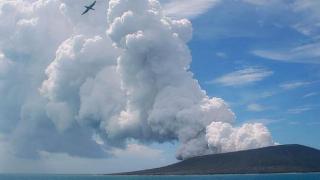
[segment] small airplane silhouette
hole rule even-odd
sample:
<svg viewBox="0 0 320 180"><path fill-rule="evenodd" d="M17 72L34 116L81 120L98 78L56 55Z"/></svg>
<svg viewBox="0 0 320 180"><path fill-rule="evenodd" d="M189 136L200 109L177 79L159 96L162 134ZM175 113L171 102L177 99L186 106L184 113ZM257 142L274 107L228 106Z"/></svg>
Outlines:
<svg viewBox="0 0 320 180"><path fill-rule="evenodd" d="M89 10L96 10L93 8L96 3L96 1L94 1L91 5L87 6L83 6L87 9L80 15L82 15L86 14Z"/></svg>

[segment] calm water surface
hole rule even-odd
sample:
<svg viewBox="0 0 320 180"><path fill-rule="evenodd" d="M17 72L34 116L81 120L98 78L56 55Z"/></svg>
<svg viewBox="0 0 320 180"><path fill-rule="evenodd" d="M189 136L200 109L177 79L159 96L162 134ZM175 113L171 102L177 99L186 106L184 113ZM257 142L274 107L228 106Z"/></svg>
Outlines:
<svg viewBox="0 0 320 180"><path fill-rule="evenodd" d="M0 175L0 180L320 180L320 173L313 174L276 174L254 175L223 175L201 176L105 176L83 175L12 175L14 174L8 175Z"/></svg>

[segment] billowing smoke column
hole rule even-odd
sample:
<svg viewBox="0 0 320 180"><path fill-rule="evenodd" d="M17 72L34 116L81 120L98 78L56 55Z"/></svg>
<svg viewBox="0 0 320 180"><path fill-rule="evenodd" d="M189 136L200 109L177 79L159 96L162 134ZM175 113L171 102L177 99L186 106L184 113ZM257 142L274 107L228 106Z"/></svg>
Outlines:
<svg viewBox="0 0 320 180"><path fill-rule="evenodd" d="M188 71L191 58L186 43L191 37L192 30L190 22L186 19L175 21L168 18L162 14L159 3L155 1L142 0L132 1L110 1L108 15L108 19L110 26L108 30L108 34L118 47L123 49L123 53L118 59L118 65L117 67L121 77L123 88L127 96L125 110L122 111L118 121L125 130L127 136L144 141L155 141L159 142L177 140L182 144L177 153L177 158L182 159L201 154L206 154L210 152L205 137L205 127L213 121L233 122L234 116L222 99L214 98L211 99L206 96L205 92L201 90L197 81L192 78L192 73Z"/></svg>
<svg viewBox="0 0 320 180"><path fill-rule="evenodd" d="M193 156L267 146L273 144L270 133L262 124L246 124L240 127L231 127L235 120L235 115L221 98L209 98L188 69L192 59L186 43L191 39L192 33L191 23L186 19L174 20L164 15L157 0L122 0L98 1L96 11L90 16L79 17L79 13L82 9L77 1L49 0L39 0L37 1L6 1L0 2L0 46L0 96L4 98L0 103L0 133L17 155L25 157L36 157L39 151L58 152L65 152L72 155L86 157L104 157L115 148L125 148L128 143L133 140L140 143L165 142L178 142L177 159L185 159Z"/></svg>
<svg viewBox="0 0 320 180"><path fill-rule="evenodd" d="M224 147L224 143L208 144L206 138L210 139L219 137L219 132L212 134L211 130L213 126L223 126L232 123L235 119L234 115L222 99L214 98L209 98L206 94L200 87L197 81L193 79L192 74L188 69L191 61L191 57L186 42L191 39L191 24L187 19L177 20L172 20L164 15L161 10L159 3L153 0L139 0L135 1L125 0L111 0L109 4L108 17L108 21L110 25L108 32L109 36L119 48L123 49L123 53L118 59L118 65L117 67L121 77L123 88L127 95L126 105L119 122L129 133L128 135L138 139L150 141L169 141L175 139L179 140L181 145L177 153L177 159L183 159L197 155L201 155L218 151L215 149L224 150L220 145ZM251 137L246 139L250 145L245 146L240 146L244 149L250 147L258 147L269 145L272 141L265 143L253 142L265 139L254 138L255 134ZM238 150L238 144L234 143L230 145L235 146L234 150ZM232 137L234 132L231 128L229 132ZM249 131L247 136L250 136L253 132ZM220 124L214 124L214 122L224 122ZM246 125L255 127L257 125ZM208 132L205 131L208 125ZM233 150L229 147L226 150Z"/></svg>
<svg viewBox="0 0 320 180"><path fill-rule="evenodd" d="M213 122L207 127L206 132L206 137L208 142L209 148L215 150L216 153L237 151L255 148L259 147L263 147L272 145L273 143L271 136L268 130L264 125L260 123L250 124L244 124L243 126L235 128L230 125L231 124L220 122Z"/></svg>

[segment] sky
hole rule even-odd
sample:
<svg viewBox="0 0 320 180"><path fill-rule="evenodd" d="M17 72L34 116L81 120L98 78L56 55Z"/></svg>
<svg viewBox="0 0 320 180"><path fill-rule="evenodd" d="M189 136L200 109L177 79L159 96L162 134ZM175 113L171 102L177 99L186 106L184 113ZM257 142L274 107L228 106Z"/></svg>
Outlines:
<svg viewBox="0 0 320 180"><path fill-rule="evenodd" d="M249 1L245 2L237 1L230 1L217 4L203 14L193 19L194 37L189 44L193 57L192 70L203 88L207 90L209 95L221 97L229 103L240 122L252 121L263 122L269 127L276 142L281 144L294 143L307 145L318 148L320 147L318 139L320 136L319 131L319 92L320 88L319 73L319 21L320 15L315 9L319 7L319 2L315 1Z"/></svg>
<svg viewBox="0 0 320 180"><path fill-rule="evenodd" d="M125 0L117 1L97 1L96 10L81 17L83 6L67 0L26 0L8 1L0 1L0 18L4 23L0 24L0 94L2 98L0 105L0 173L106 173L136 170L161 166L197 155L234 151L278 144L301 144L319 148L320 86L320 14L318 10L320 3L316 0L225 0L160 0L161 5L153 1L141 0L131 3ZM91 4L89 0L83 4Z"/></svg>

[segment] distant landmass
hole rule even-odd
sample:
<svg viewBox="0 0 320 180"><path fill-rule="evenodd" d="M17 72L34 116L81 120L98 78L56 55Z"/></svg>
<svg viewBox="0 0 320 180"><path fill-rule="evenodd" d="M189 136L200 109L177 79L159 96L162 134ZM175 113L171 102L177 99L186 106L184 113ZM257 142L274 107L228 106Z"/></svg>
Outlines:
<svg viewBox="0 0 320 180"><path fill-rule="evenodd" d="M320 150L300 145L280 145L278 146L274 146L257 149L226 153L201 156L191 158L168 166L152 169L116 174L119 175L197 175L220 174L242 174L265 173L282 173L305 172L320 172Z"/></svg>

